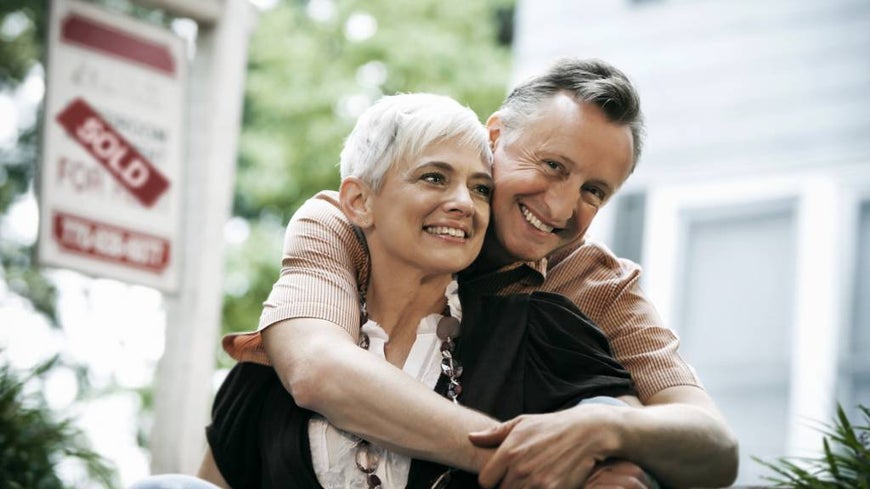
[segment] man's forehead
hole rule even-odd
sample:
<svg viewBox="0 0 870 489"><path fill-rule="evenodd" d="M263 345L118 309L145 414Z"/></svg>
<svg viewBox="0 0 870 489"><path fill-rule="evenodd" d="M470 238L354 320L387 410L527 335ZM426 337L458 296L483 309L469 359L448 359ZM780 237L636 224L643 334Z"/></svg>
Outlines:
<svg viewBox="0 0 870 489"><path fill-rule="evenodd" d="M544 98L532 108L526 117L527 121L532 122L542 122L561 117L579 117L584 106L589 104L577 100L572 96L564 92L558 92Z"/></svg>

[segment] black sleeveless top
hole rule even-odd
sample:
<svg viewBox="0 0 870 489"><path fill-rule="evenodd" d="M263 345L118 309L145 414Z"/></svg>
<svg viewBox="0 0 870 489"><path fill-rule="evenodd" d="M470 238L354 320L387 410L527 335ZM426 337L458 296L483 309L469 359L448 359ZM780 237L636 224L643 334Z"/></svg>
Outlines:
<svg viewBox="0 0 870 489"><path fill-rule="evenodd" d="M582 399L601 395L616 396L636 394L629 373L614 359L606 337L573 303L559 295L537 292L505 296L462 296L463 322L456 353L463 365L461 404L505 421L518 415L552 412L574 406ZM219 389L213 405L213 423L205 429L208 441L221 474L233 489L264 488L320 488L311 463L307 423L313 413L297 406L271 367L250 363L238 363ZM426 489L444 472L445 467L429 462L413 460L407 487ZM475 473L455 472L448 487L478 487ZM443 395L446 391L446 378L442 375L435 390Z"/></svg>

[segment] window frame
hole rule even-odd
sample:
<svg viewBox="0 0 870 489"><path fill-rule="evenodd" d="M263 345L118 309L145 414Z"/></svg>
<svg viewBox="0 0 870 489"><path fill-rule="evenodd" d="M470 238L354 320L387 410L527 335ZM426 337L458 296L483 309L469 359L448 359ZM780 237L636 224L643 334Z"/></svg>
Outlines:
<svg viewBox="0 0 870 489"><path fill-rule="evenodd" d="M795 230L795 285L792 316L794 320L787 415L787 456L804 456L817 454L820 448L818 424L813 422L832 420L842 375L843 339L850 331L857 243L858 210L861 202L870 201L870 176L866 165L856 164L820 167L749 177L745 176L676 178L666 182L648 182L643 245L644 266L643 287L662 315L665 324L679 333L683 326L676 322L680 308L682 266L681 257L691 216L748 206L760 209L783 202L794 202Z"/></svg>

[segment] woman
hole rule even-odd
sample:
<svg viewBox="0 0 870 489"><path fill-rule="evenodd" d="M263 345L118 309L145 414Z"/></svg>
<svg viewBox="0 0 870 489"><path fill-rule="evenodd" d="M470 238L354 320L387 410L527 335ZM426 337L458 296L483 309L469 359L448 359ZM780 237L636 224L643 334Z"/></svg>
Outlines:
<svg viewBox="0 0 870 489"><path fill-rule="evenodd" d="M463 297L474 320L466 321L459 341L461 310L453 274L469 266L480 250L489 218L490 172L491 156L487 135L473 112L448 98L421 93L384 97L361 117L342 150L340 206L371 254L368 285L360 293L360 303L367 316L360 345L451 399L504 419L526 412L545 412L569 406L588 396L632 394L629 375L611 359L605 339L568 301L545 294L504 297ZM207 457L202 474L219 484L234 487L431 487L435 485L476 486L475 478L431 463L413 462L407 457L381 449L331 426L325 418L297 406L270 367L242 362L233 369L218 393L207 434L213 459ZM559 347L566 341L586 341L588 355L576 357Z"/></svg>

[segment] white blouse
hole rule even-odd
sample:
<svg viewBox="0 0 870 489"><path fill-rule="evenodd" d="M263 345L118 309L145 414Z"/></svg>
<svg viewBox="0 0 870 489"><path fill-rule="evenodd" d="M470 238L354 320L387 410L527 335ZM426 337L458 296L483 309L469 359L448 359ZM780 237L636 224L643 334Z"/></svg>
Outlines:
<svg viewBox="0 0 870 489"><path fill-rule="evenodd" d="M368 488L367 475L357 468L355 461L356 449L359 438L336 428L323 417L315 414L309 421L308 430L313 467L320 485L327 489L345 489ZM417 335L402 370L433 390L441 373L441 341L435 332L442 314L432 314L423 318L418 326ZM383 489L406 487L411 461L409 457L381 449L373 445L373 449L381 451L381 461L374 473L381 479ZM389 339L387 334L375 321L369 320L361 327L361 332L369 336L370 343L368 351L386 361L384 348ZM456 281L452 281L445 292L452 317L461 318Z"/></svg>

